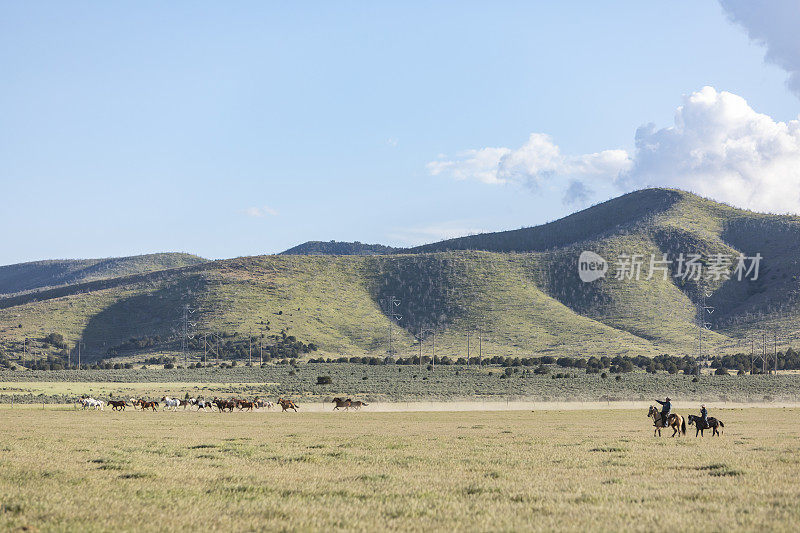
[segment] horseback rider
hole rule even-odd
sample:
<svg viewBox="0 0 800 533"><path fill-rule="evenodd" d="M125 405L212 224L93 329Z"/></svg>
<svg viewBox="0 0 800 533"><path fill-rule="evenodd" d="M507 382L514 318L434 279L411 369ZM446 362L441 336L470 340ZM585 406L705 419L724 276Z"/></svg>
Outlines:
<svg viewBox="0 0 800 533"><path fill-rule="evenodd" d="M670 414L671 408L671 399L666 396L665 401L655 400L658 404L662 405L661 418L662 426L666 427L668 422L668 418Z"/></svg>
<svg viewBox="0 0 800 533"><path fill-rule="evenodd" d="M707 428L709 427L708 422L708 414L705 403L704 405L702 403L700 413L700 417L702 421L704 427Z"/></svg>

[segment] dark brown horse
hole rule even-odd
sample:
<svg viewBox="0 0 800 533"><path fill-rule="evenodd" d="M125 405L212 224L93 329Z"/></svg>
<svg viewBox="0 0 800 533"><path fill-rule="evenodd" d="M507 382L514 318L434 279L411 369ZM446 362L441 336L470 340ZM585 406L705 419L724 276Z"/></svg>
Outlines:
<svg viewBox="0 0 800 533"><path fill-rule="evenodd" d="M338 410L339 408L343 408L347 411L351 405L351 399L345 399L338 397L335 398L334 397L332 401L335 405L335 406L333 410Z"/></svg>
<svg viewBox="0 0 800 533"><path fill-rule="evenodd" d="M107 403L112 407L112 410L120 410L124 411L124 410L127 405L127 403L123 400L113 400L109 399Z"/></svg>
<svg viewBox="0 0 800 533"><path fill-rule="evenodd" d="M369 405L365 402L360 401L356 400L351 402L351 407L356 410L361 409L359 408L363 406L367 406Z"/></svg>
<svg viewBox="0 0 800 533"><path fill-rule="evenodd" d="M250 401L241 400L237 402L237 405L240 410L244 410L246 409L250 411L252 411L256 405L254 401Z"/></svg>
<svg viewBox="0 0 800 533"><path fill-rule="evenodd" d="M722 431L717 428L724 428L724 424L719 420L714 417L707 417L707 424L704 424L701 417L696 415L689 415L688 417L690 425L695 425L696 429L696 436L703 436L703 431L706 429L712 429L712 436L721 436Z"/></svg>
<svg viewBox="0 0 800 533"><path fill-rule="evenodd" d="M282 412L284 412L288 410L289 409L293 409L296 413L298 408L297 406L294 402L290 400L286 400L282 398L279 398L277 402L282 408Z"/></svg>
<svg viewBox="0 0 800 533"><path fill-rule="evenodd" d="M235 401L231 400L220 399L215 397L212 403L214 405L218 408L219 412L223 412L227 409L231 413L237 405Z"/></svg>

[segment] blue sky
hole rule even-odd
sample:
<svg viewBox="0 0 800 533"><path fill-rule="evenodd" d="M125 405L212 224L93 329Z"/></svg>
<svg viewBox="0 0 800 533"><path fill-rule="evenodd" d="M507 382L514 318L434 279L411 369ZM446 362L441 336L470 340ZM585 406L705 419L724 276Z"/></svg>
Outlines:
<svg viewBox="0 0 800 533"><path fill-rule="evenodd" d="M2 192L0 264L51 258L106 257L165 251L187 251L211 258L275 253L306 240L356 240L404 246L475 231L510 229L542 223L631 189L649 185L686 186L708 195L761 181L763 174L777 184L795 161L793 122L800 111L800 102L786 82L793 64L770 59L770 34L759 35L743 14L712 1L636 2L461 2L436 3L322 2L134 2L4 2L0 8L0 186ZM717 136L734 137L732 119L758 125L756 138L786 142L790 146L753 175L692 166L679 178L662 172L698 144L710 154L718 141L702 138L696 117L721 123ZM658 141L662 151L645 158L635 140L637 128L649 122L656 128L640 138ZM542 145L525 145L532 133L546 134L559 154L540 165ZM482 175L468 155L489 147L503 149ZM770 200L720 193L721 200L770 211ZM686 125L674 125L677 107L684 105ZM593 156L604 153L622 157L606 165ZM565 192L573 183L584 193L571 199ZM775 211L796 211L790 203L777 205ZM775 198L795 194L772 187ZM501 157L509 154L520 162L513 167Z"/></svg>

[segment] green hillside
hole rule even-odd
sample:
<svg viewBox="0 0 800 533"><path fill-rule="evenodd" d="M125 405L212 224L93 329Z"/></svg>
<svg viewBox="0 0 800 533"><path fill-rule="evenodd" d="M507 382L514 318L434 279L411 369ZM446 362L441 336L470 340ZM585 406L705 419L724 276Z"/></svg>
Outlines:
<svg viewBox="0 0 800 533"><path fill-rule="evenodd" d="M387 356L390 334L394 357L407 357L422 353L455 358L470 356L532 356L697 355L699 300L702 293L714 312L705 316L712 329L703 333L703 345L713 353L749 351L750 341L767 331L780 350L799 339L798 297L800 218L742 211L677 190L651 189L626 195L543 226L447 241L394 255L286 255L250 257L201 263L187 267L81 283L0 300L0 349L17 359L24 345L41 357L64 350L44 341L49 332L63 335L68 347L81 340L88 358L116 357L123 361L176 353L180 347L182 307L190 305L190 345L194 360L207 349L202 340L222 345L223 359L242 357L249 346L271 345L309 357ZM760 253L763 257L758 281L696 281L676 279L673 264L666 280L660 274L650 279L616 279L612 272L588 284L578 278L578 257L583 250L595 251L613 266L622 254L656 255ZM399 301L390 320L389 301Z"/></svg>
<svg viewBox="0 0 800 533"><path fill-rule="evenodd" d="M203 263L205 259L187 253L160 253L127 257L99 259L55 260L38 261L4 266L0 266L0 295L5 295L65 285L180 267Z"/></svg>
<svg viewBox="0 0 800 533"><path fill-rule="evenodd" d="M378 244L367 244L356 241L352 242L330 241L308 241L280 253L283 255L382 255L402 252L400 249Z"/></svg>

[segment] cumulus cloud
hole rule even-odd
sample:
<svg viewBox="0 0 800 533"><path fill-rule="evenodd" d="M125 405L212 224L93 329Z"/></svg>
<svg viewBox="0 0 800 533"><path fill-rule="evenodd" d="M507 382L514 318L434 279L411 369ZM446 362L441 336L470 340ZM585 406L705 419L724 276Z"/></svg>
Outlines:
<svg viewBox="0 0 800 533"><path fill-rule="evenodd" d="M658 129L651 125L641 127L636 131L634 162L630 169L619 174L616 181L624 190L643 186L667 186L685 189L739 206L770 212L800 212L800 121L778 122L753 110L742 97L728 92L719 92L710 86L689 95L675 113L674 126Z"/></svg>
<svg viewBox="0 0 800 533"><path fill-rule="evenodd" d="M778 66L787 71L788 75L787 86L800 98L800 29L800 3L796 0L773 0L766 2L755 2L751 0L720 0L720 3L730 19L744 28L751 39L766 47L765 60Z"/></svg>
<svg viewBox="0 0 800 533"><path fill-rule="evenodd" d="M730 93L706 87L688 96L676 111L673 126L659 128L651 124L640 127L635 133L635 151L612 150L580 155L564 155L548 135L536 133L519 149L486 148L465 152L454 158L440 157L427 165L432 175L449 175L457 179L473 179L492 184L524 184L536 191L545 183L563 191L563 201L568 204L584 204L593 199L594 186L612 186L622 192L649 186L662 186L680 188L742 207L771 212L800 212L800 121L780 122L753 110L742 97Z"/></svg>
<svg viewBox="0 0 800 533"><path fill-rule="evenodd" d="M458 180L475 179L488 184L522 184L536 190L551 180L566 177L580 180L604 176L622 171L630 165L628 154L623 150L607 150L602 152L575 156L565 156L549 135L541 133L532 133L525 144L514 150L507 148L486 148L464 151L452 159L440 154L438 159L427 164L427 168L432 175L448 174Z"/></svg>
<svg viewBox="0 0 800 533"><path fill-rule="evenodd" d="M264 218L267 216L277 216L278 212L274 209L267 206L263 206L259 207L253 206L254 207L249 207L243 210L243 212L246 216L254 218Z"/></svg>

